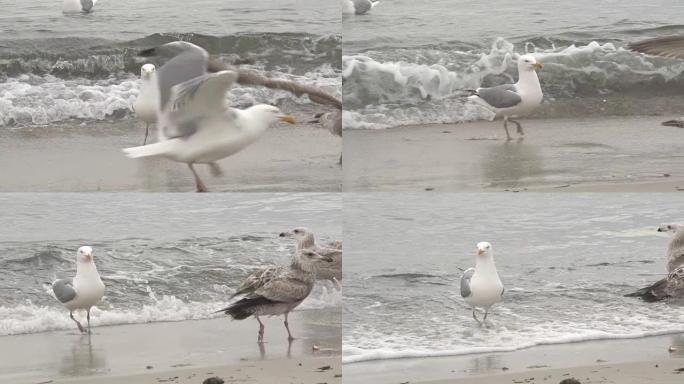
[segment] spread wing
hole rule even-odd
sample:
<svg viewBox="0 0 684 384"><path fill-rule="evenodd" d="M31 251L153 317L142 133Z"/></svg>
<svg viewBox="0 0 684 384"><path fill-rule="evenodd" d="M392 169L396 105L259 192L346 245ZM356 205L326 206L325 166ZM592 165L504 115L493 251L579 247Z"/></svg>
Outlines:
<svg viewBox="0 0 684 384"><path fill-rule="evenodd" d="M629 44L628 48L634 51L652 55L674 58L684 59L684 36L665 36L641 41L639 42Z"/></svg>
<svg viewBox="0 0 684 384"><path fill-rule="evenodd" d="M52 287L56 298L62 303L68 302L72 300L76 297L76 292L73 286L73 279L69 278L70 279L63 279L57 280L53 283Z"/></svg>
<svg viewBox="0 0 684 384"><path fill-rule="evenodd" d="M476 90L476 95L478 96L488 104L496 108L508 108L519 104L522 100L514 84L507 84L489 88L488 88L480 88Z"/></svg>
<svg viewBox="0 0 684 384"><path fill-rule="evenodd" d="M469 268L471 269L466 270L463 275L460 282L461 287L461 296L465 298L465 297L469 297L471 295L470 282L475 270L474 268Z"/></svg>
<svg viewBox="0 0 684 384"><path fill-rule="evenodd" d="M241 84L252 85L259 85L274 89L278 89L287 91L299 96L306 93L310 99L315 102L321 104L325 104L333 106L341 110L342 108L342 101L322 90L316 87L297 83L292 81L272 79L264 77L251 70L237 69L239 76L237 81Z"/></svg>

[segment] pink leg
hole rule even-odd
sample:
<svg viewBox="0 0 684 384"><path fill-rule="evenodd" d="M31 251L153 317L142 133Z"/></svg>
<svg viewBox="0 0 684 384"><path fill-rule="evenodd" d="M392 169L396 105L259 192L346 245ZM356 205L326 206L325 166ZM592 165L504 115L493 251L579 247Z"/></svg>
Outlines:
<svg viewBox="0 0 684 384"><path fill-rule="evenodd" d="M288 317L288 313L285 313L284 318L284 324L288 333L288 341L292 341L296 339L292 336L292 335L289 328Z"/></svg>
<svg viewBox="0 0 684 384"><path fill-rule="evenodd" d="M258 339L258 343L263 343L264 329L265 329L264 325L260 320L258 316L259 315L255 315L260 327L259 326Z"/></svg>

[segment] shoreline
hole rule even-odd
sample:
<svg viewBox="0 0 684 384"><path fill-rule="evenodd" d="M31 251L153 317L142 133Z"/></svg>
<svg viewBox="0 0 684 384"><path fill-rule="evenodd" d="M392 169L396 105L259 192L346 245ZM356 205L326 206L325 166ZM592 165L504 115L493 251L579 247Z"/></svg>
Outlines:
<svg viewBox="0 0 684 384"><path fill-rule="evenodd" d="M506 141L501 120L446 124L413 125L380 130L344 130L344 191L520 192L528 191L645 192L673 192L684 189L684 167L677 161L683 148L684 129L661 126L661 122L678 116L641 116L637 117L590 117L579 119L521 119L526 135L523 140Z"/></svg>
<svg viewBox="0 0 684 384"><path fill-rule="evenodd" d="M93 192L97 191L124 192L195 192L194 180L186 165L161 158L129 159L122 152L123 148L141 145L144 135L144 125L132 119L114 121L86 122L73 121L42 127L29 127L14 129L0 129L0 163L7 164L0 178L0 192ZM269 128L259 140L238 153L219 162L224 174L216 178L211 175L208 166L200 164L196 168L210 192L322 192L336 192L341 190L341 169L338 163L343 141L316 124L299 123L295 125L282 124ZM156 138L156 127L150 127L150 138Z"/></svg>
<svg viewBox="0 0 684 384"><path fill-rule="evenodd" d="M25 383L120 382L123 376L131 383L148 383L175 377L185 380L192 375L193 380L172 382L202 383L196 378L214 375L245 376L243 382L248 382L247 377L275 377L281 375L290 375L301 382L314 384L324 377L333 381L340 373L341 312L337 309L295 311L290 315L290 328L297 339L289 344L281 318L265 318L265 343L260 346L256 341L257 323L252 318L241 321L232 321L224 317L214 319L103 326L94 325L92 335L81 335L75 329L0 337L0 349L3 353L0 362L0 382ZM318 372L318 368L326 365L332 368Z"/></svg>
<svg viewBox="0 0 684 384"><path fill-rule="evenodd" d="M509 352L482 353L453 356L376 360L343 364L346 379L364 378L378 384L403 382L418 383L492 383L513 382L534 377L537 381L531 380L525 382L539 382L543 381L555 384L564 378L575 376L583 383L608 382L614 381L583 381L596 372L598 366L610 367L600 371L606 379L617 378L619 383L674 383L683 378L672 371L667 372L667 367L684 367L684 334L678 334L646 337L634 339L612 339L537 346ZM622 381L622 373L633 369L648 366L653 362L663 369L650 372L665 381ZM674 347L677 351L670 352L669 347Z"/></svg>

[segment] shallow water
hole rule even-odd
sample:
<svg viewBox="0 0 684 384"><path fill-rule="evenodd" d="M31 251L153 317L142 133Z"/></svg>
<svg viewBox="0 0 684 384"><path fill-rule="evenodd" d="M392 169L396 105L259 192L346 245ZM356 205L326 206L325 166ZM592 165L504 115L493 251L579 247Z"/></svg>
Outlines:
<svg viewBox="0 0 684 384"><path fill-rule="evenodd" d="M93 246L96 264L107 288L105 298L93 312L95 322L103 325L213 318L213 312L225 306L228 298L244 277L260 266L288 263L294 249L293 241L279 238L279 233L297 226L305 226L314 230L322 241L341 238L341 198L333 194L223 194L204 196L165 194L29 194L0 194L3 229L0 233L0 267L4 272L0 278L0 335L27 333L74 328L66 313L53 296L49 285L54 279L73 276L75 251L81 244ZM329 308L341 305L341 294L330 287L318 286L300 308Z"/></svg>
<svg viewBox="0 0 684 384"><path fill-rule="evenodd" d="M491 351L512 351L536 345L566 343L584 340L630 338L684 331L681 321L684 307L676 303L649 304L622 296L663 277L668 236L655 231L660 223L681 221L682 198L668 194L533 194L519 195L497 194L439 194L427 199L425 194L382 193L378 194L346 194L344 199L345 255L345 309L343 320L343 359L346 363L389 358L457 355ZM486 328L477 327L459 293L460 268L465 269L474 265L475 245L481 241L491 241L500 276L506 289L503 303L494 306L488 319L492 323Z"/></svg>
<svg viewBox="0 0 684 384"><path fill-rule="evenodd" d="M438 0L434 1L385 0L365 16L346 15L343 19L343 68L345 108L345 126L351 128L387 128L400 125L466 121L491 118L491 113L464 102L461 90L516 81L518 75L515 61L520 54L531 53L546 65L539 75L547 104L558 104L566 100L589 99L575 108L558 108L551 117L570 117L601 99L617 94L636 99L679 94L684 87L684 63L676 60L641 56L623 49L626 43L647 38L684 32L684 26L676 16L684 14L684 6L676 0L664 0L645 3L636 0L618 1L598 1L583 0L561 7L554 2L499 0L492 2ZM645 103L643 107L629 108L620 100L611 100L604 115L652 114L652 105Z"/></svg>
<svg viewBox="0 0 684 384"><path fill-rule="evenodd" d="M329 2L280 0L247 2L204 0L193 2L190 10L187 2L176 0L152 1L123 0L119 1L102 1L91 14L62 14L60 1L41 0L30 2L0 1L3 11L0 24L0 127L42 125L73 119L85 120L128 119L133 114L132 105L138 95L140 67L150 59L136 57L137 50L176 40L189 41L202 46L225 62L264 72L273 77L288 79L322 87L333 93L339 93L340 81L341 40L338 5ZM227 102L242 108L258 102L278 105L311 104L307 97L295 97L288 93L245 87L234 87L228 92ZM159 66L163 62L150 60Z"/></svg>

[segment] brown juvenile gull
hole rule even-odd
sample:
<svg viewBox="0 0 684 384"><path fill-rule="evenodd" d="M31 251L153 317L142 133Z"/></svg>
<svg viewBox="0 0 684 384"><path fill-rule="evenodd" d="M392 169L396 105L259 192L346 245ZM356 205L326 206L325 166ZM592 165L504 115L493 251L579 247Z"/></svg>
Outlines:
<svg viewBox="0 0 684 384"><path fill-rule="evenodd" d="M295 254L290 265L286 267L278 266L263 268L249 275L242 283L236 292L231 298L242 295L243 297L225 308L219 311L231 316L234 320L242 320L254 315L259 324L258 342L263 344L264 332L264 325L259 316L271 316L284 315L284 324L288 334L288 340L292 342L294 338L289 328L288 314L308 297L313 287L315 280L311 260L329 260L329 258L322 256L312 250L306 249Z"/></svg>
<svg viewBox="0 0 684 384"><path fill-rule="evenodd" d="M157 72L157 82L159 90L159 105L157 115L159 138L157 143L123 149L129 158L154 157L162 157L178 162L186 163L194 176L197 192L206 192L207 189L194 168L194 164L208 164L215 176L223 174L217 161L237 153L259 139L268 127L280 120L294 125L293 117L282 113L279 108L270 105L258 104L244 110L227 107L225 103L225 92L237 80L239 75L233 71L226 70L208 73L209 54L197 45L183 51L164 64Z"/></svg>
<svg viewBox="0 0 684 384"><path fill-rule="evenodd" d="M669 273L667 277L655 283L630 294L624 295L627 297L638 297L647 302L653 302L674 299L679 299L684 298L684 267L679 267Z"/></svg>
<svg viewBox="0 0 684 384"><path fill-rule="evenodd" d="M281 232L280 237L290 237L296 239L296 252L307 249L312 250L318 254L330 259L330 261L312 260L314 266L314 270L317 280L327 280L332 281L339 290L342 278L342 244L338 241L331 243L326 246L322 247L317 244L313 232L307 228L299 227L286 232Z"/></svg>
<svg viewBox="0 0 684 384"><path fill-rule="evenodd" d="M667 270L669 274L681 266L684 266L684 224L675 223L671 224L664 224L659 227L657 231L671 233L673 234L667 250Z"/></svg>
<svg viewBox="0 0 684 384"><path fill-rule="evenodd" d="M314 120L310 121L310 123L320 123L322 127L330 132L330 133L339 137L342 137L342 110L337 110L333 112L319 113L315 115ZM341 166L342 162L342 154L340 154L339 163Z"/></svg>
<svg viewBox="0 0 684 384"><path fill-rule="evenodd" d="M645 54L671 58L684 59L684 36L681 35L677 36L665 36L644 40L637 42L628 44L628 49ZM670 120L662 123L662 125L684 128L684 120Z"/></svg>
<svg viewBox="0 0 684 384"><path fill-rule="evenodd" d="M101 300L104 294L105 288L93 260L93 255L92 248L88 246L84 246L79 248L76 254L76 274L74 278L60 279L53 282L52 287L55 296L70 312L70 317L76 324L80 332L85 333L90 333L90 309ZM73 312L78 309L85 309L87 313L87 330L74 318Z"/></svg>

